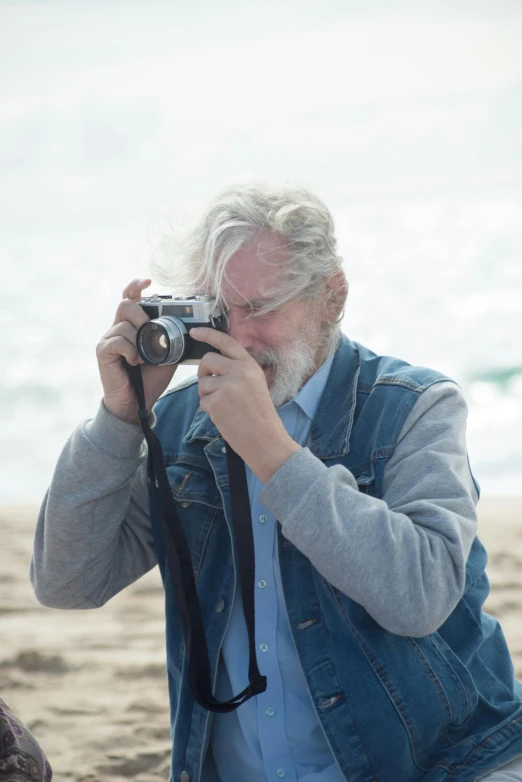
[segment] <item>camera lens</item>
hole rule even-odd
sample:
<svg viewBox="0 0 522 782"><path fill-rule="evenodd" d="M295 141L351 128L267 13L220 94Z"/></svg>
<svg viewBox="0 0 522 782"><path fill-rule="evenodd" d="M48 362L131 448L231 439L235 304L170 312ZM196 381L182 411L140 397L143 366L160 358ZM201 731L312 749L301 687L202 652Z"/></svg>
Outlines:
<svg viewBox="0 0 522 782"><path fill-rule="evenodd" d="M182 321L174 317L165 316L150 321L142 325L138 331L137 338L137 347L140 355L146 363L157 365L172 365L181 362L185 349L185 338L187 331Z"/></svg>
<svg viewBox="0 0 522 782"><path fill-rule="evenodd" d="M154 364L163 364L168 356L169 348L169 341L165 330L160 324L152 323L148 329L145 329L141 336L141 346L149 361Z"/></svg>

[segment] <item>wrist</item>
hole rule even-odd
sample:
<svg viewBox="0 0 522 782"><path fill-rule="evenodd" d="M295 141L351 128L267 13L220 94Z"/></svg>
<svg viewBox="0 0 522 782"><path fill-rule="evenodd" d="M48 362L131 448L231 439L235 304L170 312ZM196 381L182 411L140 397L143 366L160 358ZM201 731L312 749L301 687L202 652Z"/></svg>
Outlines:
<svg viewBox="0 0 522 782"><path fill-rule="evenodd" d="M102 403L107 412L121 421L137 426L141 426L140 420L138 416L138 405L137 401L134 405L124 407L112 404L103 397Z"/></svg>
<svg viewBox="0 0 522 782"><path fill-rule="evenodd" d="M119 459L139 458L141 456L144 438L144 434L141 427L131 425L114 415L106 408L103 399L94 417L84 424L84 432L93 445L105 452Z"/></svg>
<svg viewBox="0 0 522 782"><path fill-rule="evenodd" d="M266 484L282 465L293 455L303 448L289 436L285 430L285 437L281 437L273 440L269 438L253 449L251 455L246 457L245 461L253 472L263 484Z"/></svg>

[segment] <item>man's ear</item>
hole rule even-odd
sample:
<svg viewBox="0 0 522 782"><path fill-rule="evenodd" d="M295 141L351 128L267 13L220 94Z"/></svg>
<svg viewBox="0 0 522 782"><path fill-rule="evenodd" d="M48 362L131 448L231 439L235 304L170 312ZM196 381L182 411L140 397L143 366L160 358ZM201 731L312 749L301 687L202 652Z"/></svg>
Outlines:
<svg viewBox="0 0 522 782"><path fill-rule="evenodd" d="M326 311L326 317L328 321L335 322L339 318L344 306L348 295L349 285L343 270L339 270L326 281L324 288L324 299Z"/></svg>

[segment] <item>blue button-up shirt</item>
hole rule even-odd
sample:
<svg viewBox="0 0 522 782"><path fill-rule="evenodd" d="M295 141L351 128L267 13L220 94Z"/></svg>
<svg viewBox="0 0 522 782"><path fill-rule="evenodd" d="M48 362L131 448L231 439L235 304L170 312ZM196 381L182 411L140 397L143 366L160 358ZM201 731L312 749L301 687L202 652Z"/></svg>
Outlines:
<svg viewBox="0 0 522 782"><path fill-rule="evenodd" d="M252 517L255 558L255 622L257 659L261 674L267 675L268 685L266 692L251 699L232 712L214 715L211 743L219 778L228 782L241 782L264 779L275 782L283 778L288 782L340 782L344 779L333 757L316 714L295 648L287 615L280 573L275 518L257 499L264 484L246 467ZM236 589L229 625L222 648L216 696L225 701L244 689L248 681L248 640L240 590ZM316 411L332 365L330 359L308 380L295 398L277 409L288 434L302 446L306 443Z"/></svg>

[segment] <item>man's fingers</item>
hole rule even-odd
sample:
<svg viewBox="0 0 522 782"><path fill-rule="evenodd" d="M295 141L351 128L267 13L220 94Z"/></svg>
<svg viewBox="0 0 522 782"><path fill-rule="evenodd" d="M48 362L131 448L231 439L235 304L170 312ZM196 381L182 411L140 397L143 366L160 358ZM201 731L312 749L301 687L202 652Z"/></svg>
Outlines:
<svg viewBox="0 0 522 782"><path fill-rule="evenodd" d="M200 398L204 396L208 395L214 392L220 388L223 382L219 377L214 377L211 375L207 375L199 380L198 385L198 391Z"/></svg>
<svg viewBox="0 0 522 782"><path fill-rule="evenodd" d="M218 353L208 352L203 357L198 368L198 377L199 379L208 375L222 375L231 370L232 366L232 360Z"/></svg>
<svg viewBox="0 0 522 782"><path fill-rule="evenodd" d="M96 353L98 360L101 364L111 363L116 360L123 357L132 365L143 364L144 362L139 355L135 345L124 336L116 335L103 340L97 345Z"/></svg>
<svg viewBox="0 0 522 782"><path fill-rule="evenodd" d="M102 339L109 339L115 336L122 336L129 340L130 344L136 345L137 328L130 322L125 320L119 322L111 327L103 336Z"/></svg>
<svg viewBox="0 0 522 782"><path fill-rule="evenodd" d="M139 306L136 300L132 300L127 298L120 302L117 309L113 326L124 321L128 321L138 328L142 325L150 320L150 319L143 309L143 308Z"/></svg>
<svg viewBox="0 0 522 782"><path fill-rule="evenodd" d="M142 291L146 288L151 284L151 279L147 278L137 278L130 282L126 287L123 292L122 297L124 299L131 299L136 301L140 301L142 297Z"/></svg>
<svg viewBox="0 0 522 782"><path fill-rule="evenodd" d="M215 329L204 327L198 327L190 330L190 336L199 341L206 342L221 351L222 354L232 359L243 360L249 355L245 348L230 335Z"/></svg>

